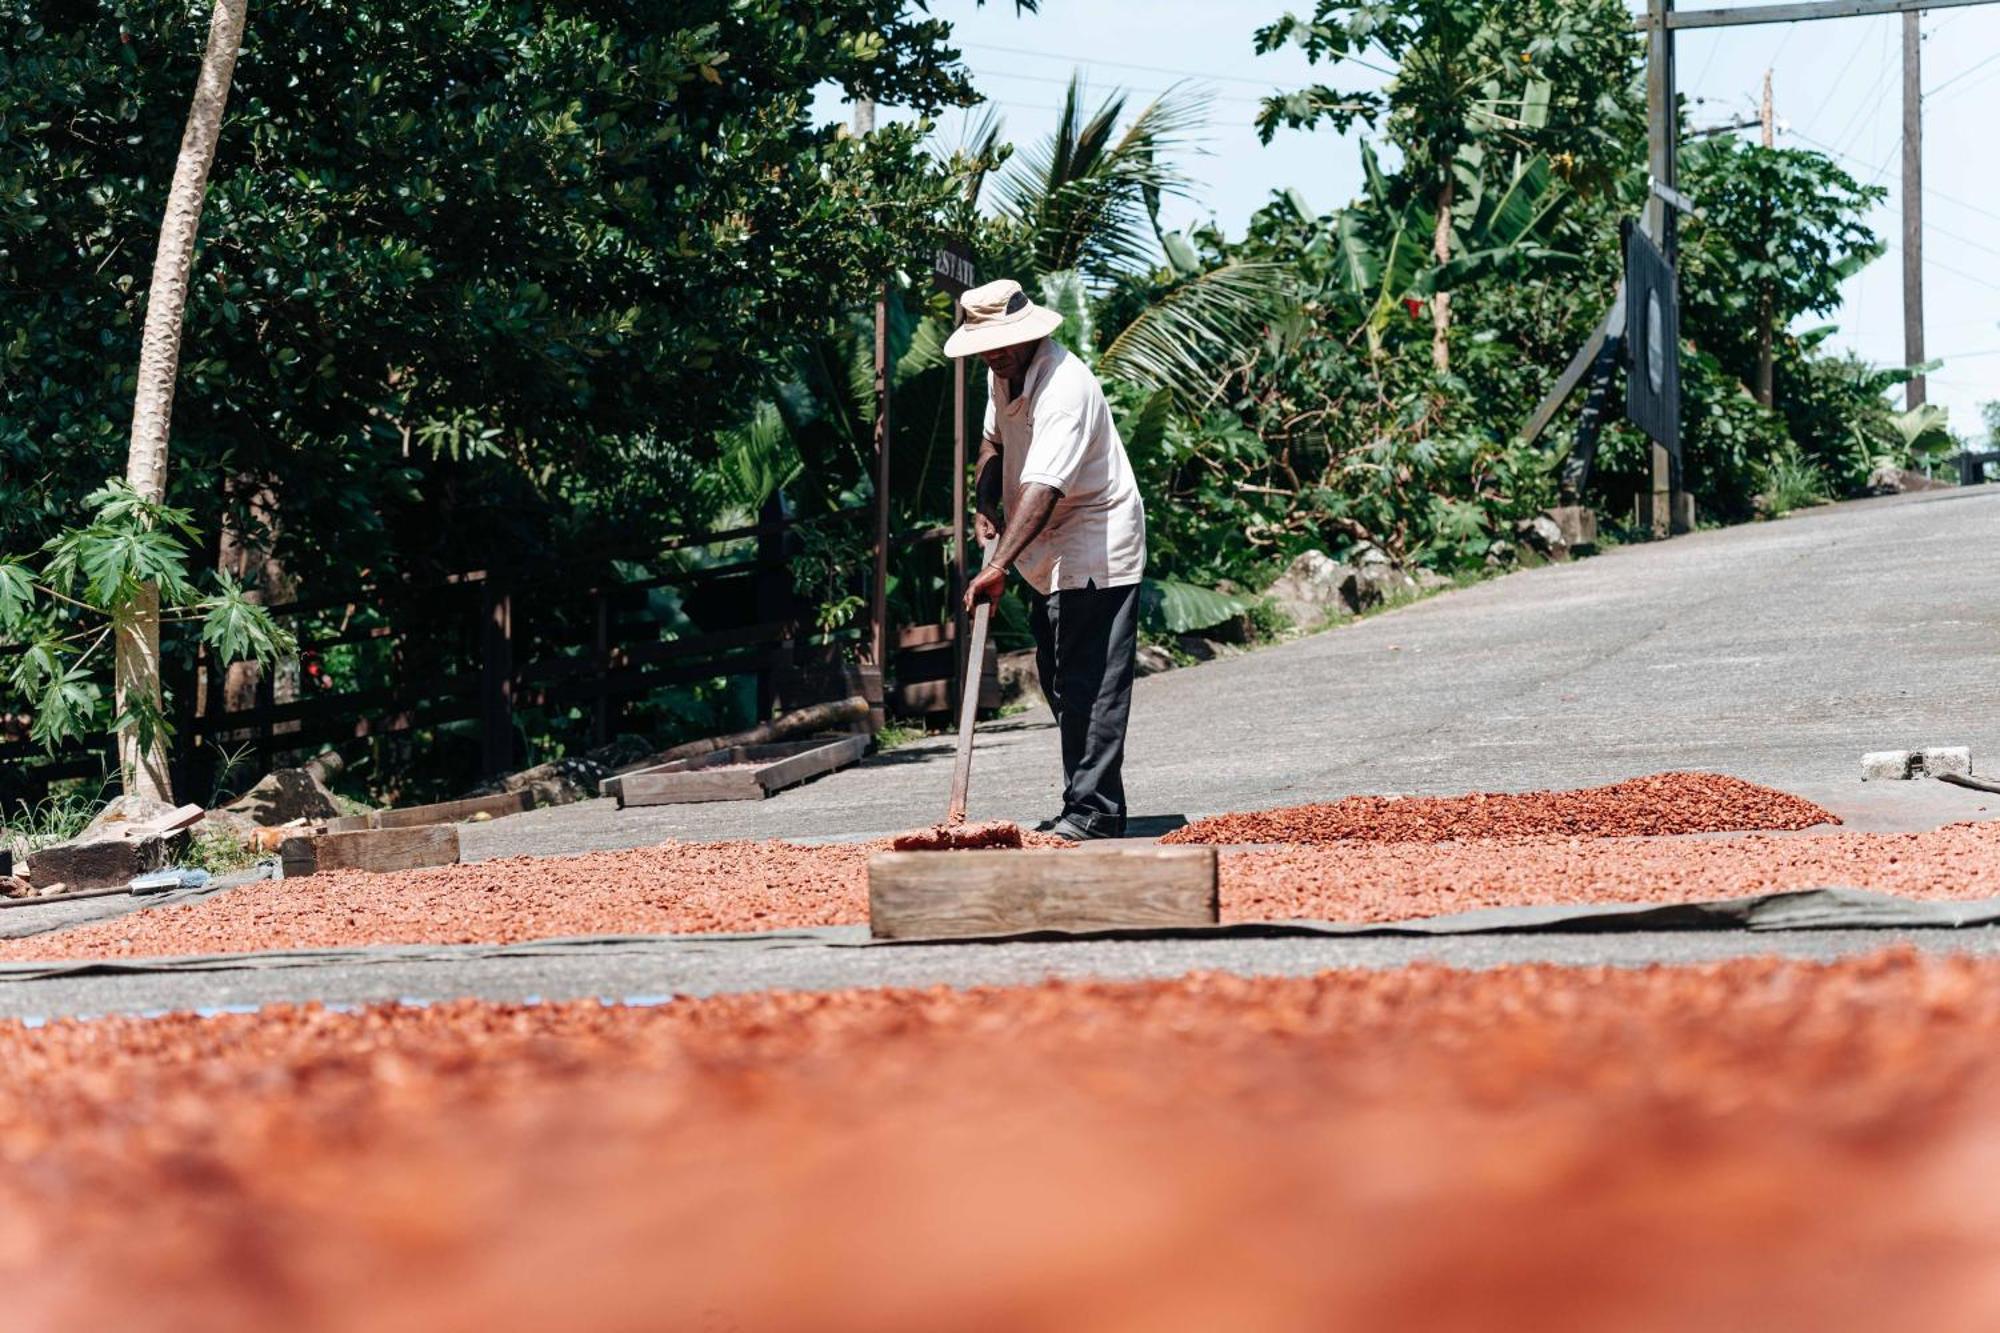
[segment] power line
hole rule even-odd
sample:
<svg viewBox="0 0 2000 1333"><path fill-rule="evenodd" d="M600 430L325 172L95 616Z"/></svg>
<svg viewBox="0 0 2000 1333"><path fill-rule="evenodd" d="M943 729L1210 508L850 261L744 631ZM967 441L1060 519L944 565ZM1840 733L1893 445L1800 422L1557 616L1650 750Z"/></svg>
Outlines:
<svg viewBox="0 0 2000 1333"><path fill-rule="evenodd" d="M1937 87L1924 94L1924 100L1928 101L1936 97L1971 74L2000 59L2000 52L1996 52L1955 75Z"/></svg>
<svg viewBox="0 0 2000 1333"><path fill-rule="evenodd" d="M1871 170L1878 176L1887 170L1887 163L1879 165L1872 164L1793 127L1789 132L1801 139L1865 169ZM1922 191L1926 197L1935 198L1990 218L2000 222L2000 214L1993 211L1957 198L1926 185Z"/></svg>
<svg viewBox="0 0 2000 1333"><path fill-rule="evenodd" d="M2000 285L1984 277L1949 265L1929 254L1925 254L1922 259L1926 268L1935 268L1978 286L2000 293ZM1885 244L1884 255L1901 253L1901 246L1893 244Z"/></svg>
<svg viewBox="0 0 2000 1333"><path fill-rule="evenodd" d="M1276 80L1229 75L1098 58L1077 59L1073 54L1025 48L970 42L965 42L965 48L1063 61L1068 63L1130 69L1151 73L1189 77L1214 82L1242 83L1267 88L1274 88ZM1398 71L1355 57L1341 57L1341 63L1353 64L1372 71L1393 77Z"/></svg>
<svg viewBox="0 0 2000 1333"><path fill-rule="evenodd" d="M1933 230L1942 235L1989 254L2000 256L2000 249L1954 232L1935 223L1926 221L1926 231Z"/></svg>
<svg viewBox="0 0 2000 1333"><path fill-rule="evenodd" d="M1878 74L1865 95L1856 102L1855 108L1834 138L1844 150L1854 131L1867 128L1873 123L1867 116L1870 111L1878 108L1877 98L1894 69L1888 58L1887 45L1888 27L1877 25L1881 27L1878 35L1882 40L1882 48L1878 62Z"/></svg>
<svg viewBox="0 0 2000 1333"><path fill-rule="evenodd" d="M979 69L975 68L970 71L976 78L1008 79L1066 86L1072 81L1065 78ZM1261 106L1264 99L1218 94L1204 94L1203 101L1219 101ZM1128 87L1121 91L1154 96L1166 95L1173 89L1163 89Z"/></svg>
<svg viewBox="0 0 2000 1333"><path fill-rule="evenodd" d="M1812 123L1816 123L1840 88L1847 73L1859 55L1868 35L1867 29L1864 25L1847 60L1836 75L1828 92L1819 105L1807 119Z"/></svg>

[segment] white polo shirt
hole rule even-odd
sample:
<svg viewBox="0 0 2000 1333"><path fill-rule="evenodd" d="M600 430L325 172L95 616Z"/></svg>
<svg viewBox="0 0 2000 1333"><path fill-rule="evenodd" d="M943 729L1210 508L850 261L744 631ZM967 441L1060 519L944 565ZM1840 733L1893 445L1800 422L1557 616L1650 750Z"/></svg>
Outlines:
<svg viewBox="0 0 2000 1333"><path fill-rule="evenodd" d="M1140 582L1145 569L1145 518L1132 468L1097 378L1081 359L1050 339L1044 341L1026 373L1020 399L1009 399L1006 382L990 372L984 435L1000 443L1005 514L1015 515L1021 490L1029 483L1043 484L1061 492L1048 523L1017 559L1015 569L1041 594L1094 586L1111 589Z"/></svg>

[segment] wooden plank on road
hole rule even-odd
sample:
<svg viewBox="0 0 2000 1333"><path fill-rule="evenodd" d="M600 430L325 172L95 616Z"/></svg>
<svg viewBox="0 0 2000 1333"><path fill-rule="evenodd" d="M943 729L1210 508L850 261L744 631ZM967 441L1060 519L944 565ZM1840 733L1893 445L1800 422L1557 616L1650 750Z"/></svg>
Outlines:
<svg viewBox="0 0 2000 1333"><path fill-rule="evenodd" d="M435 824L412 828L352 831L287 838L279 847L285 878L341 869L381 872L457 863L461 857L457 829L450 825Z"/></svg>
<svg viewBox="0 0 2000 1333"><path fill-rule="evenodd" d="M621 807L731 800L760 799L775 792L858 762L866 752L870 738L864 734L836 739L742 745L621 775L614 792L608 779L600 790L615 796Z"/></svg>
<svg viewBox="0 0 2000 1333"><path fill-rule="evenodd" d="M374 811L329 821L325 826L328 832L344 832L371 829L404 828L430 824L455 823L485 815L491 818L498 818L532 809L534 804L533 792L523 790L418 806Z"/></svg>
<svg viewBox="0 0 2000 1333"><path fill-rule="evenodd" d="M1041 930L1080 931L1213 925L1219 920L1216 849L1205 846L1093 847L1073 849L900 852L880 852L869 861L870 927L875 938L905 940L980 937Z"/></svg>

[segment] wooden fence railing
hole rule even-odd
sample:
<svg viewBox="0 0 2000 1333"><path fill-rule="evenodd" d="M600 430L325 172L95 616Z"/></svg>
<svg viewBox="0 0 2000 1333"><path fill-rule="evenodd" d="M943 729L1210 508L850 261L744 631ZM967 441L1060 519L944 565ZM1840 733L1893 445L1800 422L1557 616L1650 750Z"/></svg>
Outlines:
<svg viewBox="0 0 2000 1333"><path fill-rule="evenodd" d="M754 677L757 714L863 690L879 700L880 672L849 665L866 626L821 634L792 586L788 537L801 523L767 510L761 522L730 530L689 535L659 548L684 562L642 578L621 577L610 559L551 569L492 568L458 573L430 583L389 582L343 596L308 598L271 608L300 642L289 688L272 671L254 672L254 699L229 699L228 672L202 647L166 645L176 789L205 796L225 750L262 773L285 754L438 727L476 728L479 771L503 773L522 760L518 720L525 709L560 717L578 749L604 743L618 731L631 705L659 689L729 678ZM81 746L49 755L26 739L19 719L0 733L0 799L37 799L53 781L116 771L108 745ZM842 511L816 521L847 521L866 511ZM662 595L680 614L663 616Z"/></svg>
<svg viewBox="0 0 2000 1333"><path fill-rule="evenodd" d="M532 711L539 726L561 730L572 751L601 745L626 728L635 708L662 689L719 680L754 680L756 716L864 692L883 714L883 671L864 657L872 628L863 622L824 634L791 581L794 532L806 523L863 522L866 507L795 521L772 506L753 525L683 537L656 549L678 565L640 578L622 577L609 557L553 569L489 567L427 582L384 582L346 595L306 598L271 608L298 638L299 657L280 672L240 672L236 689L205 647L168 640L164 653L175 733L172 744L176 790L197 801L213 790L225 757L258 774L299 753L449 729L461 747L477 741L469 767L492 776L524 762L521 722ZM886 629L899 682L886 707L905 713L938 713L954 706L958 666L950 624ZM48 754L26 740L21 719L0 719L0 803L38 799L54 781L115 773L114 751L104 742ZM895 535L898 554L939 549L950 531L927 528ZM990 664L980 692L990 706L998 700ZM853 570L857 591L869 571Z"/></svg>

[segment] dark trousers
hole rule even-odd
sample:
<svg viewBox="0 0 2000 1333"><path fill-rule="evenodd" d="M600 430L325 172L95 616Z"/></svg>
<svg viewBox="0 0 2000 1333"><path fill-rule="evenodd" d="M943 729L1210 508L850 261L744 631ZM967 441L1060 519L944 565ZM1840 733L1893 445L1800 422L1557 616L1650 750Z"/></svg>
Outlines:
<svg viewBox="0 0 2000 1333"><path fill-rule="evenodd" d="M1127 812L1122 770L1137 645L1139 585L1061 590L1046 597L1026 589L1040 681L1059 727L1065 780L1064 813L1070 820L1100 835L1122 836Z"/></svg>

